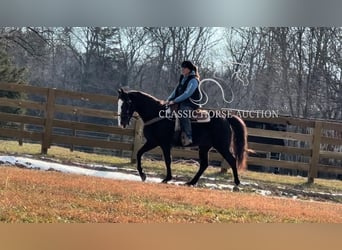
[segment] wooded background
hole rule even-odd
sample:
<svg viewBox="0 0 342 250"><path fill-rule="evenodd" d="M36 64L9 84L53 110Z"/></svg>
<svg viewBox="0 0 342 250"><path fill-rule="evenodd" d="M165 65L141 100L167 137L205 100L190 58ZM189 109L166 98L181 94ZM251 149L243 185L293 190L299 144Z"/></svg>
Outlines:
<svg viewBox="0 0 342 250"><path fill-rule="evenodd" d="M45 87L93 93L111 94L116 95L117 87L142 90L162 99L166 99L177 83L180 73L179 66L182 60L189 59L199 66L201 78L214 78L221 83L229 100L231 87L236 97L230 105L221 102L219 89L209 83L204 86L210 96L214 96L207 105L212 108L225 107L243 109L265 109L279 110L280 114L289 115L297 117L342 120L342 28L338 27L274 27L224 28L192 27L15 27L1 27L0 32L0 82L16 82ZM1 92L2 97L13 93Z"/></svg>
<svg viewBox="0 0 342 250"><path fill-rule="evenodd" d="M117 121L113 115L117 108L115 98L120 87L145 91L161 99L166 99L178 82L180 71L179 65L184 60L192 60L198 67L202 78L213 78L222 85L226 99L230 100L234 96L231 103L224 103L220 89L212 83L206 81L203 86L209 96L209 102L204 108L224 108L244 110L275 110L283 118L264 121L246 120L251 135L262 138L248 138L253 149L269 152L270 161L266 167L279 165L281 159L306 165L302 170L308 170L308 166L324 165L324 171L332 167L333 173L340 174L342 147L340 141L342 137L341 123L342 119L342 28L286 27L255 27L243 28L185 27L1 27L0 32L0 123L2 136L17 137L22 144L23 133L30 139L40 140L43 134L42 152L46 152L51 143L61 143L67 140L58 133L67 127L68 145L103 146L104 142L89 142L89 137L100 131L118 132ZM265 166L265 159L254 158L250 163ZM309 119L292 125L289 117ZM281 166L298 171L298 167L287 162ZM122 140L115 143L108 141L104 144L111 148L121 144ZM318 168L314 167L311 176L315 177ZM90 132L81 132L85 127L90 128ZM101 102L91 102L95 97ZM140 129L123 132L134 133ZM131 145L122 147L131 150ZM314 139L323 137L322 141ZM37 123L29 124L31 120Z"/></svg>

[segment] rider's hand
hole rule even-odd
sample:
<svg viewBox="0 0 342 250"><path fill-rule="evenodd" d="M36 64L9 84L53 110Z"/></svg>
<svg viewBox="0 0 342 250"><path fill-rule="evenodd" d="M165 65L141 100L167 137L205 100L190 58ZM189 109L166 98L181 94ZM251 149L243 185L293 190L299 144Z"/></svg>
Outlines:
<svg viewBox="0 0 342 250"><path fill-rule="evenodd" d="M175 102L173 101L169 101L166 103L170 106L175 104Z"/></svg>

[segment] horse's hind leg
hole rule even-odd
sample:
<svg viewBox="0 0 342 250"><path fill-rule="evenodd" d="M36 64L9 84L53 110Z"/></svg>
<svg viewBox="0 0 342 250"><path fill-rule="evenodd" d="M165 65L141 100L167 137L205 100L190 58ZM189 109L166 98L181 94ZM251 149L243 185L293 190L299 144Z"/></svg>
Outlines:
<svg viewBox="0 0 342 250"><path fill-rule="evenodd" d="M141 166L141 159L143 154L148 151L156 147L157 145L154 144L149 142L150 141L146 141L146 143L138 150L137 157L137 169L142 180L143 181L147 180L146 179L146 175L143 171L142 167Z"/></svg>
<svg viewBox="0 0 342 250"><path fill-rule="evenodd" d="M164 155L165 162L167 173L166 177L165 178L162 182L162 183L166 183L172 179L171 166L171 147L168 145L164 146L162 146L163 155Z"/></svg>
<svg viewBox="0 0 342 250"><path fill-rule="evenodd" d="M236 159L231 153L228 149L228 148L224 149L217 149L219 153L223 156L226 161L228 162L232 169L234 178L234 182L236 185L237 187L240 183L240 181L238 175L236 163Z"/></svg>
<svg viewBox="0 0 342 250"><path fill-rule="evenodd" d="M186 185L195 185L198 181L200 177L207 168L208 166L208 155L209 149L212 147L206 146L200 146L199 149L200 167L198 171L191 181L187 182Z"/></svg>

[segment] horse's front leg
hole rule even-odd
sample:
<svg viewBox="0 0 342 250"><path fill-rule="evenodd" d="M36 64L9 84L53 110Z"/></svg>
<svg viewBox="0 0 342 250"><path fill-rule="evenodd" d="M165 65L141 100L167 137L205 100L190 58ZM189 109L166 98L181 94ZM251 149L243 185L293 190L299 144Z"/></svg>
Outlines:
<svg viewBox="0 0 342 250"><path fill-rule="evenodd" d="M161 146L163 153L165 161L166 168L167 172L165 179L161 182L164 183L166 183L172 179L171 164L171 146L169 145L165 145Z"/></svg>
<svg viewBox="0 0 342 250"><path fill-rule="evenodd" d="M157 145L154 144L148 141L146 141L146 142L139 150L137 154L137 169L142 180L143 181L147 180L146 179L146 175L143 171L141 164L141 159L143 154L148 151L151 150L157 146Z"/></svg>

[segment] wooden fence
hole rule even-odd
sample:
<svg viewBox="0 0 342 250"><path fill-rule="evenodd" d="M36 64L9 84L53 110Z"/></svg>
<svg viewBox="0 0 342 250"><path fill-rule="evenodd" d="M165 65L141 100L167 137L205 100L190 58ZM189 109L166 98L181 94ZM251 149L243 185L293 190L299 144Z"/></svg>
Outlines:
<svg viewBox="0 0 342 250"><path fill-rule="evenodd" d="M130 128L124 129L117 126L117 97L113 96L69 91L6 83L0 83L0 91L11 91L26 94L26 99L11 99L4 97L0 97L0 107L20 108L26 111L22 114L15 114L0 112L0 121L2 125L0 132L0 137L15 138L22 144L24 140L37 142L41 143L41 153L46 154L51 145L63 145L72 149L75 145L93 148L126 151L131 154L132 163L136 160L136 152L143 143L142 129L144 124L138 118ZM275 138L282 139L287 143L283 145L272 145L260 143L249 143L249 148L267 154L274 152L287 156L282 159L276 159L249 157L248 164L258 165L258 166L307 171L309 182L313 182L319 173L330 173L338 175L342 175L342 123L319 120L312 120L287 117L279 117L270 119L263 118L247 119L248 120L283 125L290 129L286 131L278 131L252 128L248 128L249 135L267 138ZM174 148L172 152L173 157L198 159L198 150ZM222 167L228 167L218 153L210 151L210 160L219 161ZM161 149L155 149L151 153L161 155Z"/></svg>

